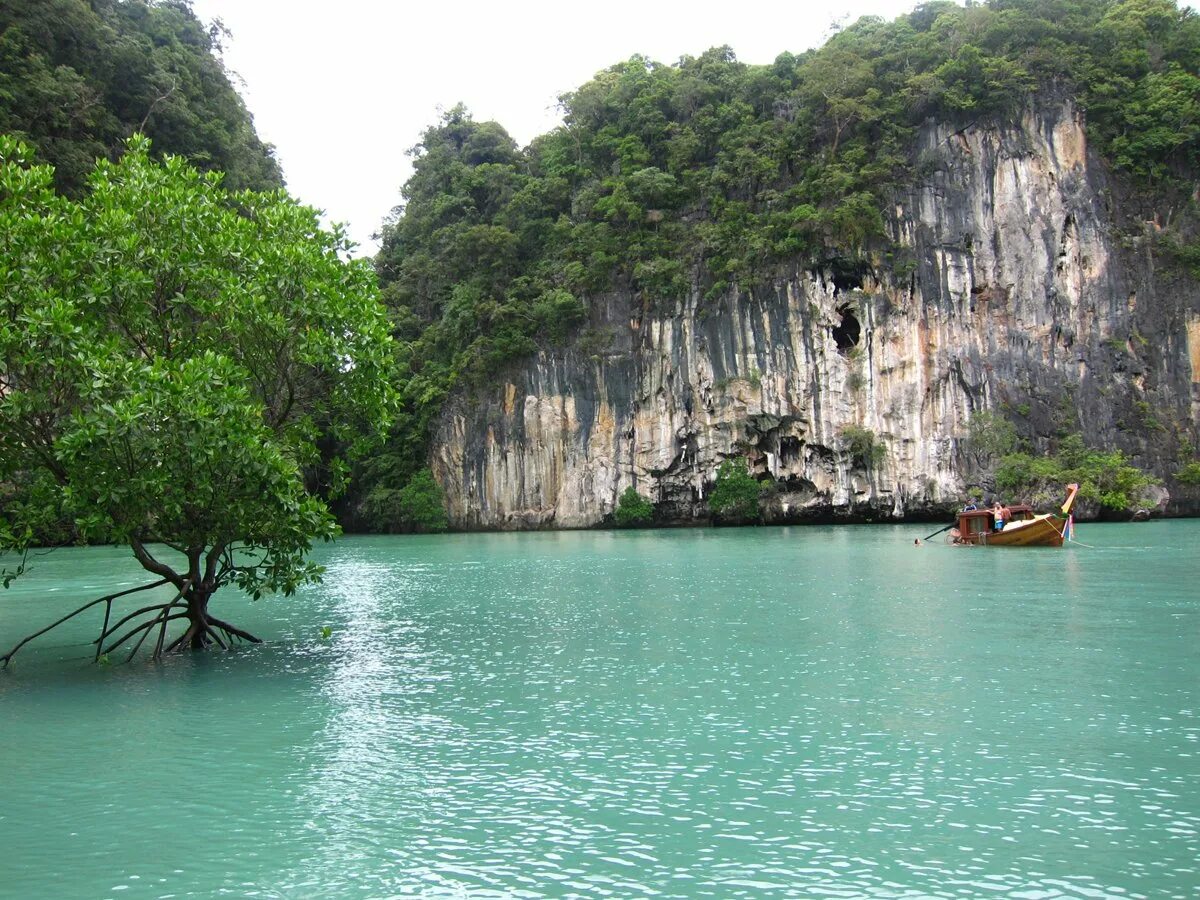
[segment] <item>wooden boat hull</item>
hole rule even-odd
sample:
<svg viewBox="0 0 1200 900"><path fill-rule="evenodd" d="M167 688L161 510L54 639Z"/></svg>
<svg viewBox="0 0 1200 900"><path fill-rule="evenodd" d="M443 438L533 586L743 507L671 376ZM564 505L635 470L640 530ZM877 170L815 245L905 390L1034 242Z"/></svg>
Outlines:
<svg viewBox="0 0 1200 900"><path fill-rule="evenodd" d="M959 513L957 527L950 531L949 541L959 545L1027 547L1034 546L1059 547L1063 545L1069 528L1071 510L1079 489L1078 484L1069 484L1067 488L1067 497L1058 512L1035 514L1029 506L1022 504L1015 505L1006 513L1012 518L1000 531L995 529L995 510L987 508L979 509L972 506Z"/></svg>
<svg viewBox="0 0 1200 900"><path fill-rule="evenodd" d="M1067 518L1052 514L1041 514L1031 519L1012 523L999 532L994 531L980 534L979 544L990 546L1037 546L1060 547L1064 544L1064 536L1067 525Z"/></svg>

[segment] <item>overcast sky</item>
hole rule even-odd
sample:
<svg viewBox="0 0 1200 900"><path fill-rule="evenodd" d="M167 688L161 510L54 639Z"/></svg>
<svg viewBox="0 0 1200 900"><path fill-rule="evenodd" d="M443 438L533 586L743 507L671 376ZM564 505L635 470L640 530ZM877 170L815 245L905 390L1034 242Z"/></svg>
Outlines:
<svg viewBox="0 0 1200 900"><path fill-rule="evenodd" d="M593 4L534 0L408 3L365 0L310 3L305 0L192 0L200 20L221 19L233 34L225 49L225 65L243 81L239 86L263 139L274 144L292 194L326 211L330 220L346 222L364 252L374 252L370 238L399 199L399 189L412 170L407 151L443 110L463 101L477 120L496 119L523 145L560 122L555 98L585 82L597 71L637 53L668 63L728 43L743 62L768 63L783 51L799 52L823 42L835 21L848 23L866 14L890 18L910 10L917 0L856 0L848 3L772 2L765 0L669 0L605 0Z"/></svg>

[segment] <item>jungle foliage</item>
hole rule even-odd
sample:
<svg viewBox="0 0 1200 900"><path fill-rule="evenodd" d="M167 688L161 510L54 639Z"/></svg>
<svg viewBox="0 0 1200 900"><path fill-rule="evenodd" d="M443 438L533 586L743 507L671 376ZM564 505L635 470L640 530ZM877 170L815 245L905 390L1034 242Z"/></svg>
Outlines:
<svg viewBox="0 0 1200 900"><path fill-rule="evenodd" d="M1000 412L993 410L982 410L972 415L968 423L968 439L969 447L975 455L977 464L983 467L1015 451L1018 446L1018 433L1015 425Z"/></svg>
<svg viewBox="0 0 1200 900"><path fill-rule="evenodd" d="M929 175L913 144L917 129L931 117L962 125L1015 115L1037 94L1071 95L1086 114L1091 142L1133 186L1178 200L1175 222L1187 222L1193 202L1182 174L1196 169L1200 122L1200 17L1170 0L993 0L989 3L928 2L893 22L864 17L812 52L781 54L771 65L743 65L726 46L666 66L638 55L603 71L561 100L565 123L521 150L497 122L475 122L461 106L447 112L413 150L415 170L384 233L376 264L401 346L403 406L393 445L405 448L378 473L365 472L369 492L399 489L423 465L431 423L457 385L478 384L513 361L565 340L588 315L589 298L614 289L628 291L648 309L694 293L714 299L732 287L748 287L783 263L854 268L871 253L891 251L886 217L896 190ZM1168 238L1185 257L1192 245L1183 231Z"/></svg>
<svg viewBox="0 0 1200 900"><path fill-rule="evenodd" d="M0 6L0 131L26 141L35 148L38 161L54 165L56 187L74 197L81 193L97 158L116 159L126 139L136 131L152 138L155 153L181 155L203 170L224 172L227 188L264 190L282 187L282 178L271 148L257 139L249 113L232 85L219 57L224 30L219 22L206 27L197 20L186 0L5 0Z"/></svg>
<svg viewBox="0 0 1200 900"><path fill-rule="evenodd" d="M968 448L975 457L976 465L993 479L996 490L1011 498L1020 498L1041 506L1051 505L1061 496L1065 483L1080 484L1080 498L1117 512L1130 510L1145 504L1147 489L1158 484L1157 480L1136 466L1118 449L1110 452L1087 447L1081 435L1062 431L1040 452L1034 452L1029 442L1021 439L1014 424L997 411L982 411L973 415L968 424Z"/></svg>

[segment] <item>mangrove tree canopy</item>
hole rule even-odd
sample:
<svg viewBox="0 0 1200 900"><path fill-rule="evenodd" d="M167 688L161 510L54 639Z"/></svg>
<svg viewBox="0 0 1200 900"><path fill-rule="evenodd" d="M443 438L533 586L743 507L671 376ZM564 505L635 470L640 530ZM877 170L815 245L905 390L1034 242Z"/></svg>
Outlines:
<svg viewBox="0 0 1200 900"><path fill-rule="evenodd" d="M68 520L80 538L125 543L154 580L135 591L162 587L169 595L127 616L116 616L111 597L91 602L105 608L96 654L155 634L154 653L251 637L208 611L212 594L230 583L255 598L267 592L290 593L321 574L305 557L313 540L332 537L338 526L302 474L320 461L335 490L346 469L334 447L352 454L387 423L392 403L390 335L369 263L347 262L348 242L340 229L324 230L317 213L281 192L227 192L219 175L201 173L177 156L154 163L147 140L137 136L119 162L100 161L77 201L55 192L51 167L30 164L30 148L0 137L0 486L0 550L9 551L6 581L23 569L19 561L36 535Z"/></svg>

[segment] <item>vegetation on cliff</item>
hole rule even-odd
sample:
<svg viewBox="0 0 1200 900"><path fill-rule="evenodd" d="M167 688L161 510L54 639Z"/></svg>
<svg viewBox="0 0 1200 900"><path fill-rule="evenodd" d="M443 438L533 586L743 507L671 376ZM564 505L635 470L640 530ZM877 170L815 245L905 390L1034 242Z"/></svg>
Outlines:
<svg viewBox="0 0 1200 900"><path fill-rule="evenodd" d="M723 47L666 66L638 56L610 68L562 99L564 124L521 150L498 123L474 121L462 107L449 111L415 147L415 171L384 234L376 264L401 343L403 407L388 464L367 473L366 494L400 489L424 464L431 424L454 388L474 384L539 348L561 342L586 320L589 298L610 290L627 291L647 308L696 292L709 297L752 284L783 263L853 270L882 259L901 276L914 263L889 239L888 214L895 191L921 178L925 161L914 152L915 131L932 117L959 124L1016 115L1036 93L1070 94L1085 113L1092 143L1134 187L1157 199L1177 253L1193 255L1191 182L1200 146L1200 18L1170 0L997 0L984 4L927 3L892 22L864 18L812 52L781 54L771 66L745 66ZM583 332L579 344L603 346L603 336ZM390 523L369 517L363 524L385 527Z"/></svg>
<svg viewBox="0 0 1200 900"><path fill-rule="evenodd" d="M621 495L614 513L614 520L619 527L637 527L652 524L654 508L650 500L640 495L634 486L629 486Z"/></svg>
<svg viewBox="0 0 1200 900"><path fill-rule="evenodd" d="M995 483L998 491L1009 497L1022 497L1043 505L1050 505L1061 493L1063 484L1076 483L1080 486L1079 497L1113 512L1124 512L1149 504L1147 490L1158 482L1131 464L1120 450L1102 451L1088 448L1079 434L1071 434L1057 441L1053 453L1035 454L1023 451L1010 453L1000 459L995 470Z"/></svg>
<svg viewBox="0 0 1200 900"><path fill-rule="evenodd" d="M722 461L708 500L709 509L718 523L739 524L758 519L759 502L764 486L751 475L744 460L739 458Z"/></svg>
<svg viewBox="0 0 1200 900"><path fill-rule="evenodd" d="M845 451L849 454L856 465L868 472L872 471L885 460L887 452L886 447L881 443L873 431L862 426L851 424L843 427L840 432L840 437Z"/></svg>
<svg viewBox="0 0 1200 900"><path fill-rule="evenodd" d="M369 437L386 428L393 399L389 329L369 262L346 262L349 245L342 232L322 229L317 212L278 192L225 191L218 174L202 174L177 156L155 164L145 138L135 138L119 163L100 162L77 201L55 192L51 167L29 165L30 149L4 136L0 141L0 206L4 251L0 264L0 551L9 554L4 582L21 573L31 543L56 521L72 522L80 538L124 543L153 580L119 595L163 589L144 607L113 622L113 595L86 604L65 619L102 604L105 616L96 643L97 658L131 640L136 649L149 637L154 653L255 639L211 612L209 598L229 583L252 595L290 592L321 574L305 557L313 540L333 537L338 526L304 470L327 472L325 490L337 492L348 467L339 457L362 449ZM5 665L21 644L0 658Z"/></svg>
<svg viewBox="0 0 1200 900"><path fill-rule="evenodd" d="M54 165L56 187L72 196L80 194L97 158L116 158L127 138L137 131L152 138L155 153L183 155L202 170L224 172L227 188L265 190L282 186L282 178L270 148L257 139L251 119L220 61L221 25L205 27L196 18L186 0L6 0L0 7L0 131L33 145L39 161Z"/></svg>
<svg viewBox="0 0 1200 900"><path fill-rule="evenodd" d="M370 501L373 507L367 512L372 521L388 522L393 530L411 533L437 533L446 531L449 526L444 493L428 468L423 468L416 473L403 488L394 490L378 489L371 494Z"/></svg>
<svg viewBox="0 0 1200 900"><path fill-rule="evenodd" d="M1120 450L1102 451L1087 447L1079 433L1059 433L1053 440L1048 452L1034 453L1028 443L1022 441L1012 423L993 412L981 412L973 416L969 424L969 447L976 456L977 467L998 493L1010 498L1020 497L1039 505L1052 505L1066 484L1076 483L1080 486L1079 497L1111 512L1124 512L1149 504L1149 490L1158 482L1132 464Z"/></svg>

